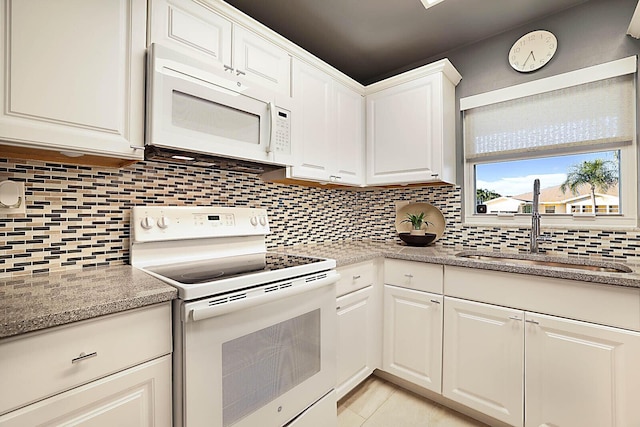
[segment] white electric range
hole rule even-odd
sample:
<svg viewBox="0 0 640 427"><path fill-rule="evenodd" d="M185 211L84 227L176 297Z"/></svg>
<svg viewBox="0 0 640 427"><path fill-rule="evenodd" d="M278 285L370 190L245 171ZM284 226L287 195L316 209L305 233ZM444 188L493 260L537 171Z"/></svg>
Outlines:
<svg viewBox="0 0 640 427"><path fill-rule="evenodd" d="M335 284L338 279L334 260L267 252L265 236L269 233L268 217L265 209L221 207L184 207L141 206L132 208L130 253L131 264L177 288L179 296L174 305L174 426L277 426L336 425L335 386Z"/></svg>

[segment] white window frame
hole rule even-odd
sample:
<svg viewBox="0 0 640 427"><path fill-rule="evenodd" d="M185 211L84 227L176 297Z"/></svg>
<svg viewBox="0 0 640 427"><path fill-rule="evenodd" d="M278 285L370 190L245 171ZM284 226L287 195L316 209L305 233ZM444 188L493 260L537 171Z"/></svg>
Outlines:
<svg viewBox="0 0 640 427"><path fill-rule="evenodd" d="M614 229L638 228L638 145L636 136L631 144L623 144L618 147L605 149L604 151L620 149L620 208L623 214L597 216L592 214L542 214L543 226L602 229L603 227ZM470 109L529 96L615 77L635 73L637 69L637 56L631 56L626 58L562 74L460 99L460 110L463 112ZM463 158L464 166L463 208L464 214L464 225L505 226L511 225L519 227L531 224L531 214L476 214L475 209L475 195L476 191L474 166L483 163L480 159L467 160L466 154ZM569 154L579 154L597 151L592 148L573 150ZM546 155L522 155L522 160L548 156Z"/></svg>

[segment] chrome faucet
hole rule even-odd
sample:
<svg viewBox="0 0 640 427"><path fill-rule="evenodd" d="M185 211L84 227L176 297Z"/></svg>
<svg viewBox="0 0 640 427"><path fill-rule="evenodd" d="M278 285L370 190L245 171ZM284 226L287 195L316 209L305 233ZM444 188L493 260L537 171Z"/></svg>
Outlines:
<svg viewBox="0 0 640 427"><path fill-rule="evenodd" d="M539 212L539 203L540 187L540 183L539 179L535 179L533 186L532 218L532 223L530 237L530 253L538 253L538 248L539 242L550 242L551 238L548 236L542 235L540 231L540 220L541 216Z"/></svg>

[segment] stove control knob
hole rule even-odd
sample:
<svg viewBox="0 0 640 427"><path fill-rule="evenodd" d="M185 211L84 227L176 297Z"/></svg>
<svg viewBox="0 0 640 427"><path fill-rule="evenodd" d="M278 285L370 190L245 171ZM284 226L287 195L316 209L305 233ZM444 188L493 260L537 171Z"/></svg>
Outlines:
<svg viewBox="0 0 640 427"><path fill-rule="evenodd" d="M168 228L170 224L170 220L168 217L164 216L163 216L159 218L157 224L159 228L164 229Z"/></svg>
<svg viewBox="0 0 640 427"><path fill-rule="evenodd" d="M262 226L266 226L267 225L267 221L266 217L262 216L263 217L260 217L259 221Z"/></svg>
<svg viewBox="0 0 640 427"><path fill-rule="evenodd" d="M258 225L258 218L254 216L255 217L251 217L250 220L251 225L256 226Z"/></svg>
<svg viewBox="0 0 640 427"><path fill-rule="evenodd" d="M154 227L155 223L154 219L152 217L146 216L141 220L141 224L140 224L143 229L148 230Z"/></svg>

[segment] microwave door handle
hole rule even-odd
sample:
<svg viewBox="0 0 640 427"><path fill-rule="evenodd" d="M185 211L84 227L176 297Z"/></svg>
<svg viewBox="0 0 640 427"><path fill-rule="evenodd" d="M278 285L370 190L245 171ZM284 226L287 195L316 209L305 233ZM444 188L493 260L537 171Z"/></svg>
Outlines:
<svg viewBox="0 0 640 427"><path fill-rule="evenodd" d="M275 138L276 126L276 108L274 102L269 102L268 106L269 110L270 120L270 132L269 141L268 145L266 149L266 153L269 154L272 152L272 143Z"/></svg>

